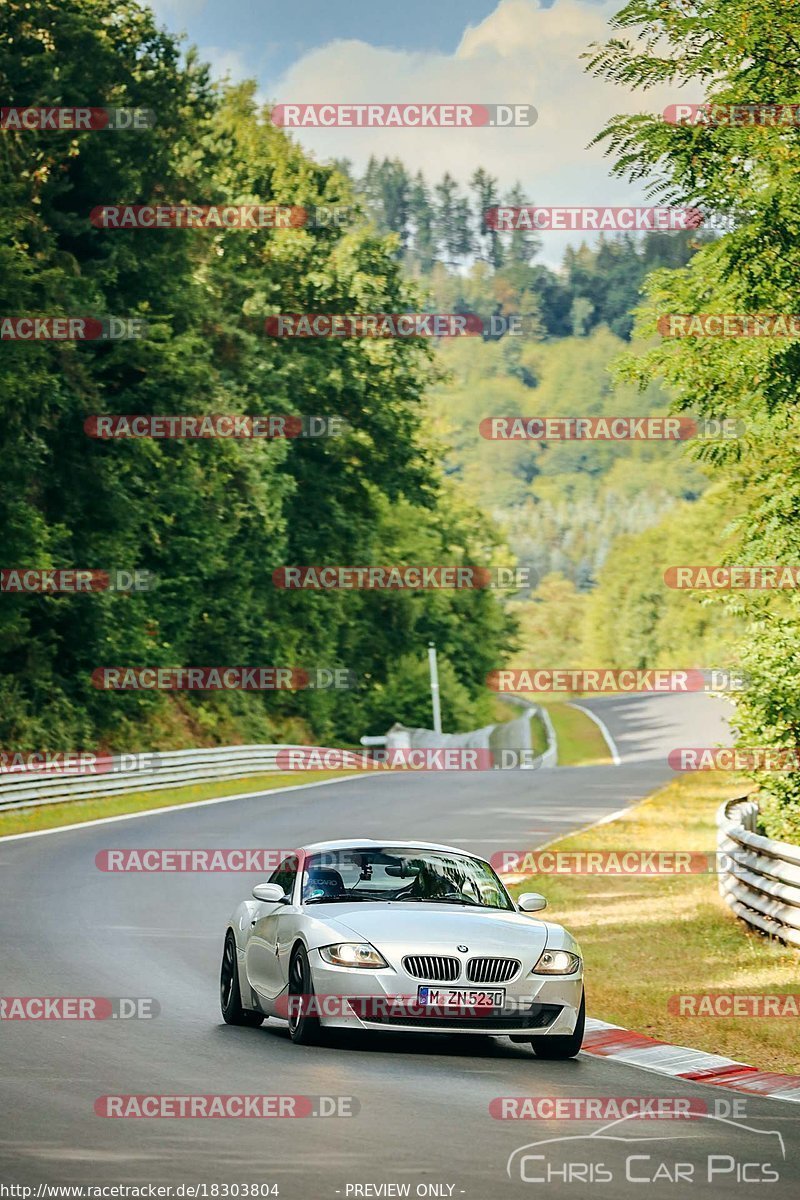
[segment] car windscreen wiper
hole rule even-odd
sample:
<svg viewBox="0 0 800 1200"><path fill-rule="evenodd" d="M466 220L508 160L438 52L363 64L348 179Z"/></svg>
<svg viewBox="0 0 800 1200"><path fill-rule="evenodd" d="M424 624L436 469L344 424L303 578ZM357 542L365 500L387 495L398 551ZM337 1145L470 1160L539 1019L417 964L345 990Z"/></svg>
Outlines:
<svg viewBox="0 0 800 1200"><path fill-rule="evenodd" d="M353 893L348 895L328 896L315 896L302 902L307 905L318 903L332 903L347 902L354 899L363 900L376 900L375 896L366 896L363 894Z"/></svg>

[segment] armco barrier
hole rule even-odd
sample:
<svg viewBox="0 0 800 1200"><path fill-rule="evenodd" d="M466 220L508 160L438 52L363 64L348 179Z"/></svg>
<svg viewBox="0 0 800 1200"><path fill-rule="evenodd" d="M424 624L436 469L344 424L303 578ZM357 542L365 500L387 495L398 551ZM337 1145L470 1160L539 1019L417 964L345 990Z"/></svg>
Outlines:
<svg viewBox="0 0 800 1200"><path fill-rule="evenodd" d="M101 774L90 773L48 776L37 770L0 774L0 811L62 802L96 796L155 790L186 784L212 782L277 771L277 754L281 750L303 747L264 744L170 751L137 756L146 762L131 769L125 765L134 755L112 756L111 769Z"/></svg>
<svg viewBox="0 0 800 1200"><path fill-rule="evenodd" d="M25 808L89 798L241 778L277 771L277 755L280 750L309 748L297 745L275 744L258 744L111 756L109 768L100 773L50 775L36 770L0 773L0 811ZM494 736L498 748L508 746L518 750L530 749L530 720L539 707L522 701L526 716L518 720L463 734L450 735L436 734L431 731L407 731L425 736L416 741L408 740L402 744L429 745L495 746L490 740ZM548 750L535 765L555 765L555 746L553 728L548 726ZM134 766L128 766L132 759L142 760Z"/></svg>
<svg viewBox="0 0 800 1200"><path fill-rule="evenodd" d="M413 728L397 723L387 732L386 743L389 748L424 748L445 747L486 749L494 751L499 755L504 751L512 751L521 757L520 768L548 767L557 765L557 750L555 732L546 710L528 700L512 696L501 695L499 699L522 710L522 716L506 722L499 722L474 730L450 734L438 733L428 728ZM534 717L541 717L545 728L547 745L545 751L536 758L532 759L532 743L531 722Z"/></svg>
<svg viewBox="0 0 800 1200"><path fill-rule="evenodd" d="M726 869L720 873L719 886L721 894L734 913L752 927L779 939L792 946L800 948L800 847L768 838L756 833L758 806L756 799L746 797L726 802L718 811L718 851L727 858Z"/></svg>
<svg viewBox="0 0 800 1200"><path fill-rule="evenodd" d="M546 707L537 704L523 697L512 695L501 695L497 697L503 702L515 705L526 714L528 725L527 735L529 746L531 741L530 721L535 717L540 718L544 726L546 738L546 748L538 761L538 765L544 767L553 767L557 765L558 752L556 732ZM498 736L502 738L503 724L496 726L499 732ZM518 722L507 723L516 726ZM504 744L501 740L500 745Z"/></svg>

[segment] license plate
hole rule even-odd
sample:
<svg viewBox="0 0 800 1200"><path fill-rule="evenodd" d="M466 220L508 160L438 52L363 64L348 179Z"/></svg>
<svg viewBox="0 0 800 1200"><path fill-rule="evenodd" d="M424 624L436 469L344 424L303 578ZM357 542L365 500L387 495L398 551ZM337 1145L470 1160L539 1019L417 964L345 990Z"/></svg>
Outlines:
<svg viewBox="0 0 800 1200"><path fill-rule="evenodd" d="M492 989L470 988L464 989L438 988L421 985L418 989L418 1002L420 1006L428 1007L464 1009L486 1009L503 1008L505 1001L505 989Z"/></svg>

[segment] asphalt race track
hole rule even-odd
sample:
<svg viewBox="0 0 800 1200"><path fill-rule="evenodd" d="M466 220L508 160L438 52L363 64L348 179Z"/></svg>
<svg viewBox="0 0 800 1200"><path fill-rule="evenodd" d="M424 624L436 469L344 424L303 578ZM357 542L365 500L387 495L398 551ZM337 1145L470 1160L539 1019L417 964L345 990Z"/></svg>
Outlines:
<svg viewBox="0 0 800 1200"><path fill-rule="evenodd" d="M407 1038L388 1035L341 1038L325 1048L295 1047L278 1021L253 1030L226 1027L219 1016L217 976L227 915L258 879L246 874L106 874L96 868L95 854L110 847L284 847L331 837L360 836L447 841L487 855L504 848L530 848L618 810L672 776L665 754L678 745L714 745L722 736L724 705L704 697L667 696L590 701L618 742L622 766L478 774L432 773L377 777L152 815L0 843L4 887L0 995L155 997L162 1011L151 1021L1 1021L0 1182L25 1185L58 1184L208 1184L244 1184L277 1184L279 1196L292 1200L404 1195L464 1196L470 1200L537 1195L631 1197L651 1193L673 1197L784 1197L800 1195L800 1106L693 1085L590 1056L551 1064L505 1039ZM106 1093L271 1093L354 1097L360 1108L355 1117L284 1119L110 1119L95 1115L93 1102ZM609 1132L622 1141L586 1139L599 1125L576 1121L499 1121L488 1115L493 1097L520 1096L681 1097L707 1101L713 1115L693 1121L632 1121ZM714 1103L744 1105L734 1123L714 1118ZM569 1137L516 1155L507 1174L508 1156L527 1143Z"/></svg>

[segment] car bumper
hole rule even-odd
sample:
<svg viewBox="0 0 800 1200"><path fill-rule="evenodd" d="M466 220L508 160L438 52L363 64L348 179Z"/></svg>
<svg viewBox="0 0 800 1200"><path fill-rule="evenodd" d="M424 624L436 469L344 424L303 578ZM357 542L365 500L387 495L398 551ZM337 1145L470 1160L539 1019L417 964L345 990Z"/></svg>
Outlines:
<svg viewBox="0 0 800 1200"><path fill-rule="evenodd" d="M324 1027L415 1033L458 1033L482 1035L534 1037L568 1035L574 1031L583 994L582 972L571 976L535 976L528 974L503 985L506 997L506 1008L487 1014L450 1015L439 1010L433 1016L417 1015L416 990L426 983L394 969L373 970L340 968L327 965L317 952L312 952L312 966L318 1014ZM414 1015L408 1016L409 1003L414 1007Z"/></svg>

